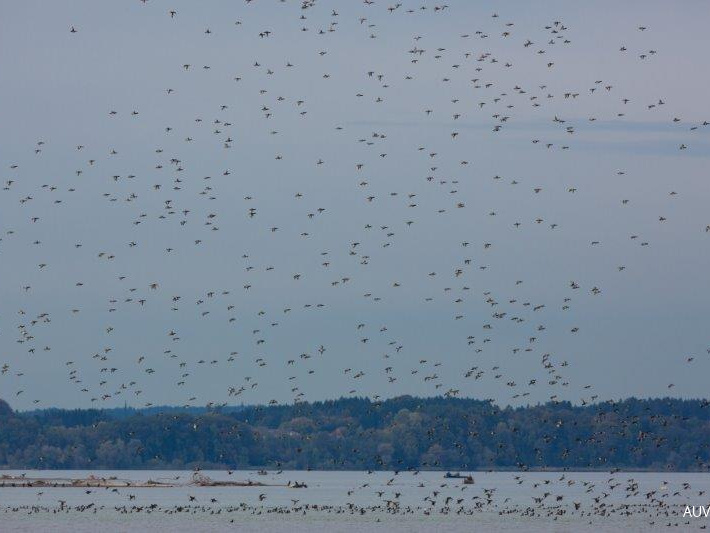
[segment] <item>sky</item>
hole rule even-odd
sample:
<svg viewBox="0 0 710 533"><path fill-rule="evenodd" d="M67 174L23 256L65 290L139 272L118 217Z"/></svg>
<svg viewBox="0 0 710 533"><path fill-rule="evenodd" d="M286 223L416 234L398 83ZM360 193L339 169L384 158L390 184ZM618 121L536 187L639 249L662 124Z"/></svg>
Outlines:
<svg viewBox="0 0 710 533"><path fill-rule="evenodd" d="M710 152L706 23L710 5L690 0L680 10L665 2L445 2L405 2L390 13L388 3L316 3L304 10L300 1L209 2L0 2L0 393L14 408L190 405L308 401L342 396L457 395L516 405L558 399L577 403L635 396L705 397L710 358L708 310L710 255L707 170Z"/></svg>

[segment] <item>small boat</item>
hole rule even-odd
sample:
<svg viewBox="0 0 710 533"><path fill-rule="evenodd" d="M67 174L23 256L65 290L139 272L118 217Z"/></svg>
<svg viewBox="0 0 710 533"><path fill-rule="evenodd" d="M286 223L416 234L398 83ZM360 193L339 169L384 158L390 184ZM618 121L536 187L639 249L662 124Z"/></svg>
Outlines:
<svg viewBox="0 0 710 533"><path fill-rule="evenodd" d="M458 472L456 473L446 472L443 478L450 479L462 479L464 484L474 484L474 480L472 475L465 475Z"/></svg>
<svg viewBox="0 0 710 533"><path fill-rule="evenodd" d="M260 475L268 475L268 472L267 471L262 469L262 470L257 471L257 474Z"/></svg>
<svg viewBox="0 0 710 533"><path fill-rule="evenodd" d="M446 475L445 473L444 478L449 479L455 479L464 478L467 477L459 473L452 474L451 472L446 472Z"/></svg>

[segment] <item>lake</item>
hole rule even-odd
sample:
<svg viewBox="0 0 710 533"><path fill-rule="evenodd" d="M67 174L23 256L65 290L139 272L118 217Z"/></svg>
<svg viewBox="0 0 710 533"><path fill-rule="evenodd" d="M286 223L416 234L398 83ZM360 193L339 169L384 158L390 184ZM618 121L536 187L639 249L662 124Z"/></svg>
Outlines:
<svg viewBox="0 0 710 533"><path fill-rule="evenodd" d="M646 531L676 526L682 530L705 528L710 519L682 517L686 505L708 505L710 501L710 475L701 473L547 472L474 472L475 484L466 486L461 479L444 479L444 472L393 472L271 471L262 476L255 471L202 471L213 480L256 481L270 486L234 487L209 487L189 486L141 488L128 487L120 488L0 488L0 531L92 532L97 531L219 531L223 530L303 532L374 531L527 531L538 532L620 531ZM115 477L136 482L149 480L186 484L193 478L191 471L2 471L3 475L51 478ZM307 488L296 489L286 486L289 481L305 483Z"/></svg>

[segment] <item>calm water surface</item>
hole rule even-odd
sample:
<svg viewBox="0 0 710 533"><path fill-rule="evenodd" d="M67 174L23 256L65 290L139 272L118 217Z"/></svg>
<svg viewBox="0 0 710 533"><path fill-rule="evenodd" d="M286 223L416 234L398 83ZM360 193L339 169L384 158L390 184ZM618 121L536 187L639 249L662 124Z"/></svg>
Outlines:
<svg viewBox="0 0 710 533"><path fill-rule="evenodd" d="M254 471L204 471L212 480L253 480L269 485L261 487L207 487L185 486L166 488L0 488L0 531L51 531L55 532L136 531L168 532L179 531L280 531L287 532L390 531L426 532L435 531L509 531L554 532L644 531L671 528L683 531L701 529L710 523L708 518L682 518L685 505L710 505L710 474L686 473L474 473L475 485L464 485L460 479L444 479L442 471L421 473L289 471L259 475ZM5 471L1 474L48 478L114 477L136 481L158 480L184 484L191 482L191 471ZM288 481L307 483L307 488L297 489L286 487Z"/></svg>

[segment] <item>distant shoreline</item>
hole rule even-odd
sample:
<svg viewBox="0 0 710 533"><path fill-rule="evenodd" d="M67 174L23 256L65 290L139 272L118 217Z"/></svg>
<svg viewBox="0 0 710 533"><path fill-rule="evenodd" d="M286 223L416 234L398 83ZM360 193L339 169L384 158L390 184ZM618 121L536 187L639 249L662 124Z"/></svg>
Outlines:
<svg viewBox="0 0 710 533"><path fill-rule="evenodd" d="M660 474L697 473L707 474L709 470L670 470L648 469L616 469L550 468L545 469L537 468L522 470L511 468L498 468L500 469L438 470L429 469L395 470L372 470L372 472L384 472L404 474L417 472L434 473L438 472L444 474L448 472L466 474L507 473L604 473L610 474L639 473ZM133 472L192 472L196 471L217 472L227 471L243 473L261 470L266 467L245 467L233 468L213 466L194 468L188 466L176 467L126 468L18 468L2 465L0 469L0 473L5 472ZM346 472L359 473L368 472L368 469L284 469L283 472ZM268 474L277 474L277 470L267 469Z"/></svg>
<svg viewBox="0 0 710 533"><path fill-rule="evenodd" d="M373 471L508 472L705 472L710 471L710 404L705 400L635 399L578 406L563 402L515 408L501 408L485 400L437 397L419 398L404 396L376 402L361 397L283 406L251 406L222 411L205 409L199 412L137 412L51 409L30 414L15 412L0 399L0 469L5 470L221 470Z"/></svg>

